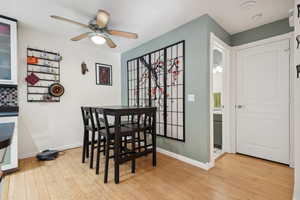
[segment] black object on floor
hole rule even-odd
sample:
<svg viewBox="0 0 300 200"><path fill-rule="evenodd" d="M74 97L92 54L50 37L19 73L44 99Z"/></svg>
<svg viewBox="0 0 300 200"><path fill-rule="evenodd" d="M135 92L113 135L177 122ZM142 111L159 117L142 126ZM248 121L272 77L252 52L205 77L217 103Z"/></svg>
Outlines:
<svg viewBox="0 0 300 200"><path fill-rule="evenodd" d="M37 154L36 158L40 161L54 160L55 159L58 157L59 153L57 150L45 150L41 152L42 153Z"/></svg>

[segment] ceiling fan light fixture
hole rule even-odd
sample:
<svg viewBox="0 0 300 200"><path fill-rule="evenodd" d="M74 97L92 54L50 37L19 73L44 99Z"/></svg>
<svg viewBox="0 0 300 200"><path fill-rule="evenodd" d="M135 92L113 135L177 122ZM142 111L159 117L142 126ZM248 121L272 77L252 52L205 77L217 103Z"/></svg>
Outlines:
<svg viewBox="0 0 300 200"><path fill-rule="evenodd" d="M90 36L90 40L95 44L100 45L104 44L106 41L104 37L98 34L94 34Z"/></svg>
<svg viewBox="0 0 300 200"><path fill-rule="evenodd" d="M58 20L67 22L78 25L85 28L89 29L89 32L86 32L75 37L71 38L71 41L78 41L89 38L93 43L97 45L101 45L105 43L111 48L116 48L117 46L114 42L110 37L111 35L113 36L117 36L130 39L137 39L138 35L135 33L117 30L112 30L108 28L108 26L110 19L110 15L107 11L99 9L95 17L87 24L84 24L64 17L53 15L49 16L52 18Z"/></svg>

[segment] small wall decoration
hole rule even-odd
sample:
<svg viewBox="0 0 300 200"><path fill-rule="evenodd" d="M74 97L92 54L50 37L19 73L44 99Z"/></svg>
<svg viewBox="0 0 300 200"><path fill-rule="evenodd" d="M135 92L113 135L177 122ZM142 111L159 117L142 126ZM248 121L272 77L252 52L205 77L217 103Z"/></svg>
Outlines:
<svg viewBox="0 0 300 200"><path fill-rule="evenodd" d="M64 90L65 91L63 86L61 84L57 83L53 83L53 84L49 86L49 94L54 97L60 97L64 94Z"/></svg>
<svg viewBox="0 0 300 200"><path fill-rule="evenodd" d="M88 72L89 71L85 62L82 62L81 67L81 71L83 75L85 75L87 71Z"/></svg>
<svg viewBox="0 0 300 200"><path fill-rule="evenodd" d="M30 64L38 64L38 58L33 56L29 56L28 58L27 56L27 63Z"/></svg>
<svg viewBox="0 0 300 200"><path fill-rule="evenodd" d="M32 85L34 85L40 80L39 77L32 72L32 73L25 78L26 82Z"/></svg>
<svg viewBox="0 0 300 200"><path fill-rule="evenodd" d="M297 44L297 49L299 49L300 43L300 36L299 34L296 38Z"/></svg>
<svg viewBox="0 0 300 200"><path fill-rule="evenodd" d="M96 84L99 85L106 85L111 86L112 84L112 66L110 65L98 63L96 63Z"/></svg>
<svg viewBox="0 0 300 200"><path fill-rule="evenodd" d="M300 76L300 65L297 65L296 68L297 74L297 78L299 78Z"/></svg>

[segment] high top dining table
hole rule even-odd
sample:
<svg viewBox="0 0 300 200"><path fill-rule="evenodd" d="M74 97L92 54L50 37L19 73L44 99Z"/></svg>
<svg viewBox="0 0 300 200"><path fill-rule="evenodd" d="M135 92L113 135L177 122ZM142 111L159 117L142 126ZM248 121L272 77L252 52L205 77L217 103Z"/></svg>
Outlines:
<svg viewBox="0 0 300 200"><path fill-rule="evenodd" d="M147 149L143 152L136 152L134 156L135 156L135 158L143 156L149 153L152 153L152 162L153 166L156 166L156 112L157 108L155 107L151 107L131 106L105 106L101 107L97 107L102 112L99 114L103 114L105 110L106 115L114 117L115 121L115 132L114 139L115 143L114 148L114 179L116 184L119 183L119 165L127 160L122 160L119 155L120 154L121 138L119 132L120 134L121 121L121 117L124 116L149 114L153 116L153 124L154 124L151 131L153 131L152 134L153 140L152 149Z"/></svg>

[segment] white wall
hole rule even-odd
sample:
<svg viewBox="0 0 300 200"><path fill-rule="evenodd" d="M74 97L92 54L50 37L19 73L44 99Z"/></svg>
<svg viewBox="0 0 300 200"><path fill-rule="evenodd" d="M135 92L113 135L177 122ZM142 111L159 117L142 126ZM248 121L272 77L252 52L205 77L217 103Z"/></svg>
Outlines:
<svg viewBox="0 0 300 200"><path fill-rule="evenodd" d="M38 150L43 150L47 148L55 148L62 149L75 146L82 144L82 136L83 130L80 106L87 105L117 105L121 103L120 76L120 54L105 52L95 45L81 42L75 43L68 40L68 38L64 38L39 32L27 27L21 23L18 30L18 74L20 115L19 116L19 155L21 158L35 155ZM61 98L61 103L28 103L26 93L26 84L25 80L26 74L26 50L27 46L56 51L59 51L63 57L61 64L61 82L65 89L65 93ZM100 86L95 84L95 62L110 64L113 66L113 86ZM86 75L82 75L80 65L84 60L88 67L89 71Z"/></svg>
<svg viewBox="0 0 300 200"><path fill-rule="evenodd" d="M300 83L300 79L295 78L294 83L294 124L295 140L294 138L295 144L295 184L294 189L295 187L294 196L294 200L300 200L300 134ZM295 36L299 35L300 33L300 22L299 18L297 18L298 13L297 10L297 3L300 3L300 1L296 0L295 2L295 6L294 10L295 10L294 14L295 18ZM300 49L296 49L297 45L296 39L294 39L295 43L295 49L294 47L295 52L294 57L294 62L295 66L299 64L300 64ZM296 69L294 69L295 74L294 77L296 77Z"/></svg>
<svg viewBox="0 0 300 200"><path fill-rule="evenodd" d="M215 93L219 92L222 93L223 91L223 72L216 72L218 73L213 73L213 92ZM223 53L218 49L214 49L213 52L213 68L217 67L218 66L222 66L223 68Z"/></svg>
<svg viewBox="0 0 300 200"><path fill-rule="evenodd" d="M223 74L224 76L223 72L218 72L214 74L213 75L213 92L216 93L222 93L223 91Z"/></svg>

